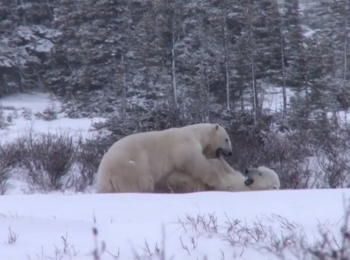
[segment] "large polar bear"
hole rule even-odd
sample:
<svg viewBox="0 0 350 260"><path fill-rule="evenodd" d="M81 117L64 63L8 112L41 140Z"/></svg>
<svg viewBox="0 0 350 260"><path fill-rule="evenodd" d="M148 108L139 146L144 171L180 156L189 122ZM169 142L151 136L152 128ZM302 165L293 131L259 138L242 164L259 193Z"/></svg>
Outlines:
<svg viewBox="0 0 350 260"><path fill-rule="evenodd" d="M100 163L97 175L97 192L102 193L125 192L153 192L155 183L159 182L163 178L175 170L184 172L193 177L210 186L221 186L221 179L216 171L208 160L208 158L215 158L223 153L225 155L232 155L232 149L230 139L225 129L217 124L203 123L186 126L179 128L173 128L161 131L153 131L133 134L125 137L114 143L104 155Z"/></svg>
<svg viewBox="0 0 350 260"><path fill-rule="evenodd" d="M235 170L225 161L223 157L219 157L218 159L209 159L210 162L217 171L222 181L221 186L210 186L191 176L183 172L178 171L174 171L168 176L162 179L156 186L156 192L165 192L182 193L206 191L233 191L231 192L248 191L265 190L280 189L280 181L276 172L266 167L262 166L255 168L247 168L244 175L240 172Z"/></svg>

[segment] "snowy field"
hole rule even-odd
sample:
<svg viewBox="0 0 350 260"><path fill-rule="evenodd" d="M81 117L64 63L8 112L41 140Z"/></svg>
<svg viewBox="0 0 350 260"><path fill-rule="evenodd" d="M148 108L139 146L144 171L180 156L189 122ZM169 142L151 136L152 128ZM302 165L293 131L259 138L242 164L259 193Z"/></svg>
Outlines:
<svg viewBox="0 0 350 260"><path fill-rule="evenodd" d="M142 194L117 194L99 195L93 194L71 195L17 195L0 197L0 253L1 259L11 260L30 259L95 259L92 254L96 246L99 250L106 248L99 259L236 259L277 259L269 250L277 247L288 239L306 239L311 245L316 244L319 237L318 227L327 228L336 238L343 223L343 198L350 198L350 189L337 189L333 190L293 190L240 193L208 192L178 195ZM97 237L93 236L93 227L97 229ZM165 251L165 258L160 257L162 251ZM297 252L301 252L298 248L294 247ZM294 257L289 259L302 259Z"/></svg>
<svg viewBox="0 0 350 260"><path fill-rule="evenodd" d="M279 259L275 256L284 252L293 259L301 259L302 250L300 244L311 246L318 243L320 238L319 227L325 229L337 239L344 220L344 199L350 200L350 189L316 190L288 190L238 193L218 192L209 192L186 194L108 194L69 193L26 194L12 186L12 191L0 197L0 260L35 260L52 259L57 260L80 259L220 259ZM47 107L55 107L59 112L59 102L50 98L45 94L20 94L1 99L0 103L7 127L0 130L0 144L12 141L30 128L35 132L61 131L88 136L91 123L103 120L103 118L69 119L62 113L58 113L56 120L46 121L35 115L44 111ZM271 109L280 109L280 99L274 100L273 92L267 100ZM292 252L282 250L284 245L292 245ZM97 229L97 235L93 235L93 228Z"/></svg>

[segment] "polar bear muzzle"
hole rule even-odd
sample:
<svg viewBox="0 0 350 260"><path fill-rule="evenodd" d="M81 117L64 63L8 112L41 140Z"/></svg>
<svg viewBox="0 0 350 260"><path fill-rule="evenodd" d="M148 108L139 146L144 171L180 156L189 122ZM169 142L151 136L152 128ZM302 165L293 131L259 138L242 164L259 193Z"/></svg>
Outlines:
<svg viewBox="0 0 350 260"><path fill-rule="evenodd" d="M215 156L216 154L216 158L220 158L222 155L227 156L232 156L232 151L226 151L222 148L218 148L216 151Z"/></svg>
<svg viewBox="0 0 350 260"><path fill-rule="evenodd" d="M222 153L226 156L232 156L232 151L227 151L223 150Z"/></svg>

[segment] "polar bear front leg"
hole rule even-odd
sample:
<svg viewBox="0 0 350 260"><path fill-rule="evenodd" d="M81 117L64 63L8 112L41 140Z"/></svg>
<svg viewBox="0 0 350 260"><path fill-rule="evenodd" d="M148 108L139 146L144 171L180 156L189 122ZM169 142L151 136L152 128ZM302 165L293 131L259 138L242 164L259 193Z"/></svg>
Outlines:
<svg viewBox="0 0 350 260"><path fill-rule="evenodd" d="M206 184L216 189L220 189L223 185L222 181L218 173L213 167L206 157L202 154L200 153L196 153L198 154L193 154L190 156L186 158L188 159L184 162L182 171L201 181Z"/></svg>

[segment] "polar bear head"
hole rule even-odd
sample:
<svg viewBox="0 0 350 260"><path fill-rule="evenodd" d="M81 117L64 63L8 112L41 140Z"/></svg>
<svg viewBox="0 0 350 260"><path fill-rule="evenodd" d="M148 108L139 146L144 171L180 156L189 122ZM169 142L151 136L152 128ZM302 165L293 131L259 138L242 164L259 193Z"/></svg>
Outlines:
<svg viewBox="0 0 350 260"><path fill-rule="evenodd" d="M228 134L226 130L221 126L217 124L215 124L212 133L210 137L210 142L209 150L215 153L215 157L218 158L222 155L229 156L233 155L232 154L232 147L230 139Z"/></svg>
<svg viewBox="0 0 350 260"><path fill-rule="evenodd" d="M276 172L269 168L262 166L261 166L257 168L248 168L245 170L245 174L247 178L245 181L245 185L250 187L253 190L265 190L280 189L280 181L278 176Z"/></svg>

